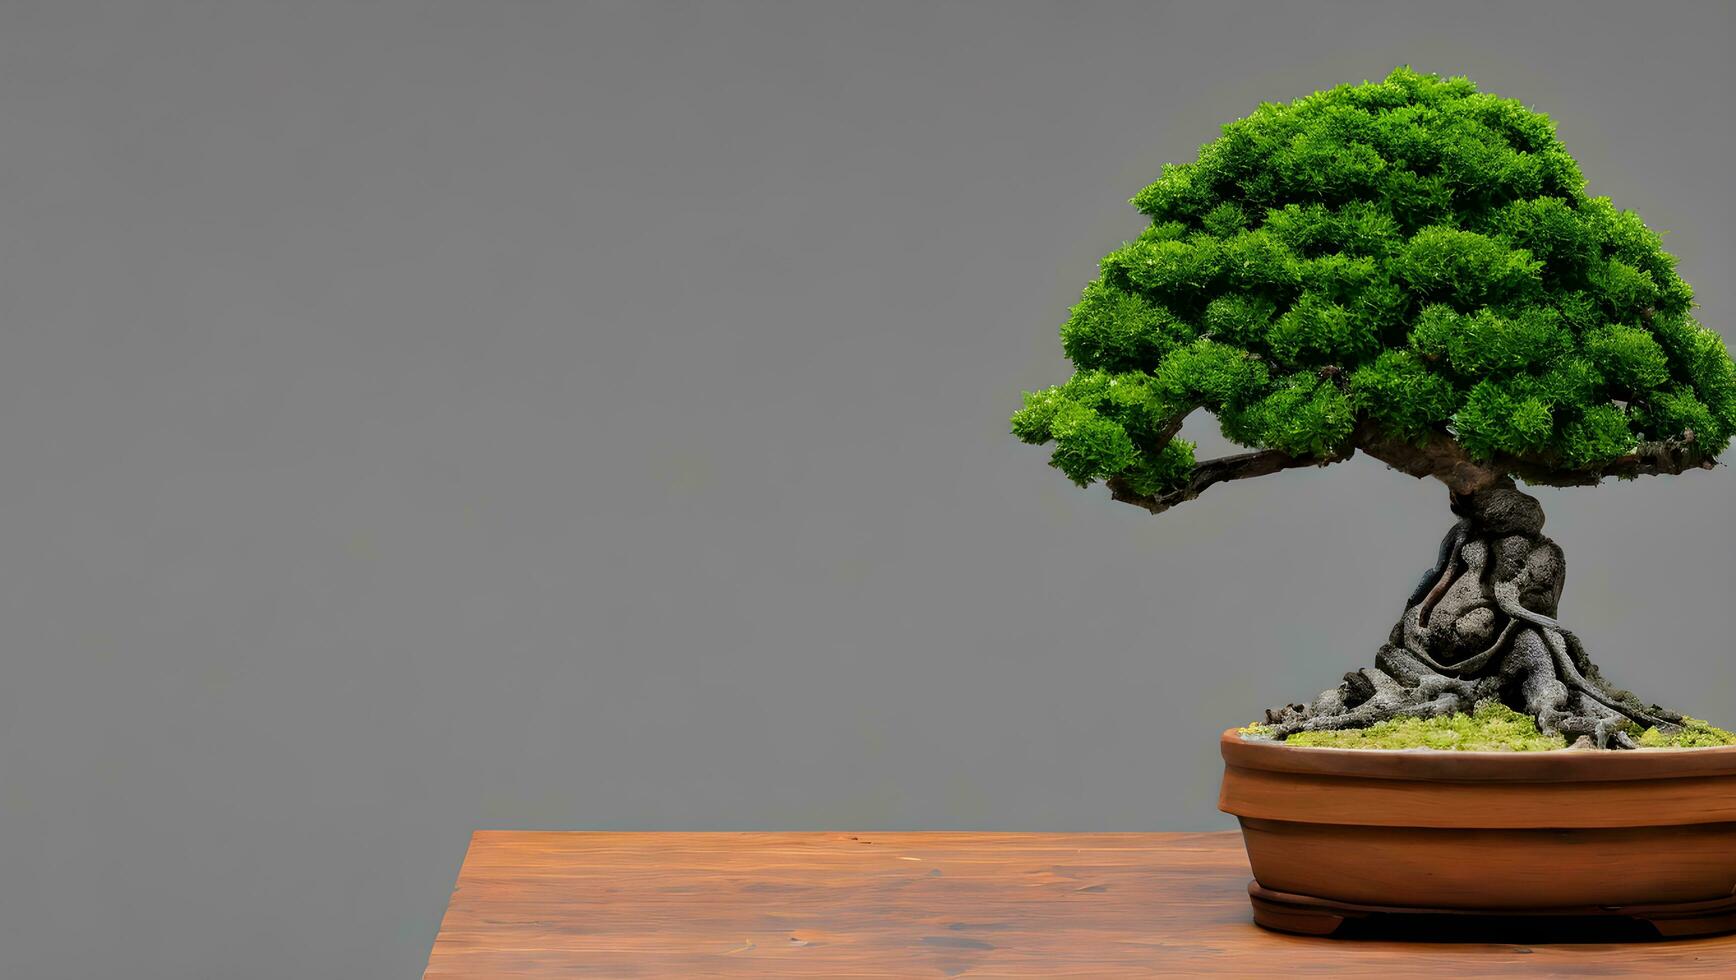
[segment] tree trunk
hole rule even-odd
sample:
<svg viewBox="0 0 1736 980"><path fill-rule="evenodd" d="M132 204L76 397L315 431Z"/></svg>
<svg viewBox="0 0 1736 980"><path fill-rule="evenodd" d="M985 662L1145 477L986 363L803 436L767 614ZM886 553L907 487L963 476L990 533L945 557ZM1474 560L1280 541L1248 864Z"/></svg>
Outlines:
<svg viewBox="0 0 1736 980"><path fill-rule="evenodd" d="M1441 543L1438 560L1411 595L1403 615L1376 656L1374 666L1346 674L1342 684L1321 694L1312 705L1288 705L1266 711L1275 738L1304 731L1361 728L1389 719L1470 713L1478 701L1493 698L1533 717L1541 731L1604 748L1633 748L1630 724L1673 730L1683 723L1681 714L1641 702L1628 692L1609 685L1588 658L1579 640L1555 619L1566 569L1562 550L1541 532L1544 520L1541 504L1504 478L1492 487L1452 496L1452 509L1460 518Z"/></svg>

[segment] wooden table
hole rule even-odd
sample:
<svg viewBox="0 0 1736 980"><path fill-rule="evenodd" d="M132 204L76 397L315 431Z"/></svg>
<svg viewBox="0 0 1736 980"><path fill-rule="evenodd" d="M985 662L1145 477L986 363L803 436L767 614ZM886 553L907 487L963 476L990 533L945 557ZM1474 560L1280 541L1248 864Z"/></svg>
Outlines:
<svg viewBox="0 0 1736 980"><path fill-rule="evenodd" d="M1264 931L1251 923L1247 894L1248 870L1238 833L719 833L478 831L472 841L424 977L433 979L492 977L1166 977L1204 974L1362 976L1614 975L1736 977L1736 936L1682 941L1553 943L1489 941L1489 922L1424 942L1373 938L1309 939ZM1532 922L1513 927L1547 939L1552 926Z"/></svg>

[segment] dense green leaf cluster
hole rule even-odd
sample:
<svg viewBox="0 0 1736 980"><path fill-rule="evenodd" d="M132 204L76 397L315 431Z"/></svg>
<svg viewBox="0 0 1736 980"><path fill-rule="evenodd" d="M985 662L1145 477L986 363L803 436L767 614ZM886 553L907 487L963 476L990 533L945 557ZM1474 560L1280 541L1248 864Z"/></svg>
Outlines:
<svg viewBox="0 0 1736 980"><path fill-rule="evenodd" d="M1692 294L1658 239L1635 215L1584 193L1584 181L1546 116L1455 79L1397 69L1382 82L1341 86L1285 105L1266 103L1201 149L1196 162L1169 166L1132 201L1152 222L1137 239L1110 253L1061 328L1062 346L1078 373L1065 385L1027 394L1012 431L1027 443L1055 442L1053 463L1077 483L1118 476L1139 493L1159 493L1184 483L1192 467L1192 446L1173 437L1180 419L1198 408L1216 414L1227 437L1242 445L1321 459L1345 453L1360 422L1385 436L1415 443L1453 437L1476 460L1546 471L1579 472L1632 453L1641 442L1686 441L1705 459L1718 455L1736 432L1736 372L1720 338L1691 318Z"/></svg>

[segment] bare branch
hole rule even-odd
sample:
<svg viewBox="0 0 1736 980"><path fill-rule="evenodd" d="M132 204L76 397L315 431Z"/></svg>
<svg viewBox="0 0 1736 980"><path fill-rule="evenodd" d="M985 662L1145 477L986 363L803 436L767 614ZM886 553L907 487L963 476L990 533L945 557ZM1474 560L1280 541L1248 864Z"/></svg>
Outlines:
<svg viewBox="0 0 1736 980"><path fill-rule="evenodd" d="M1122 477L1114 477L1107 480L1113 499L1138 506L1154 514L1158 514L1178 504L1195 498L1210 486L1220 483L1272 474L1286 469L1310 466L1323 466L1349 458L1355 451L1347 448L1343 454L1324 457L1295 456L1278 450L1264 450L1222 457L1197 463L1188 481L1183 487L1158 495L1140 494L1131 489Z"/></svg>

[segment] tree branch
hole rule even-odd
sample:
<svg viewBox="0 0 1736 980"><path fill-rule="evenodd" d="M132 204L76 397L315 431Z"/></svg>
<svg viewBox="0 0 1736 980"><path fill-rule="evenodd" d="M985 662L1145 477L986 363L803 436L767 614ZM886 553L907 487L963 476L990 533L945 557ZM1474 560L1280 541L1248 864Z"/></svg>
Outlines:
<svg viewBox="0 0 1736 980"><path fill-rule="evenodd" d="M1506 475L1516 476L1529 484L1561 487L1594 485L1609 477L1630 478L1642 475L1675 475L1695 469L1712 469L1716 463L1699 452L1691 431L1676 439L1642 443L1632 452L1597 466L1574 469L1564 468L1505 455L1486 463L1473 460L1462 446L1450 436L1433 435L1421 446L1381 434L1373 424L1364 420L1352 437L1356 447L1395 469L1419 478L1433 476L1457 493L1466 494L1493 487Z"/></svg>
<svg viewBox="0 0 1736 980"><path fill-rule="evenodd" d="M1436 477L1456 493L1467 494L1494 486L1505 473L1503 467L1476 462L1457 441L1449 436L1432 435L1421 445L1384 435L1371 421L1363 420L1352 435L1355 446L1394 469L1417 478Z"/></svg>
<svg viewBox="0 0 1736 980"><path fill-rule="evenodd" d="M1264 450L1217 458L1196 464L1187 483L1180 488L1157 495L1141 494L1133 491L1122 477L1113 477L1107 480L1113 499L1138 506L1154 514L1158 514L1178 504L1195 498L1214 484L1267 475L1287 469L1309 466L1323 466L1349 458L1355 451L1348 448L1343 454L1324 457L1299 457L1277 450Z"/></svg>
<svg viewBox="0 0 1736 980"><path fill-rule="evenodd" d="M1581 469L1562 469L1513 457L1501 457L1486 463L1475 460L1451 435L1433 434L1420 445L1382 434L1373 423L1365 420L1357 426L1348 445L1327 457L1294 456L1274 448L1227 456L1197 463L1185 485L1156 495L1136 493L1121 476L1107 480L1113 498L1158 514L1195 497L1214 484L1267 475L1291 468L1328 465L1351 457L1358 448L1394 469L1418 478L1435 477L1457 494L1467 495L1510 483L1509 476L1516 476L1529 484L1561 487L1597 484L1605 478L1679 474L1694 469L1712 469L1716 462L1700 453L1691 430L1679 438L1640 444L1633 452L1600 465ZM1179 416L1168 430L1164 443L1181 429Z"/></svg>
<svg viewBox="0 0 1736 980"><path fill-rule="evenodd" d="M1632 478L1643 475L1676 475L1695 469L1714 469L1716 461L1699 452L1693 431L1689 429L1682 437L1642 443L1631 452L1599 466L1578 470L1558 470L1535 466L1522 461L1514 461L1506 468L1529 484L1561 487L1594 485L1609 477Z"/></svg>

